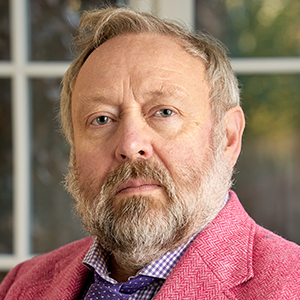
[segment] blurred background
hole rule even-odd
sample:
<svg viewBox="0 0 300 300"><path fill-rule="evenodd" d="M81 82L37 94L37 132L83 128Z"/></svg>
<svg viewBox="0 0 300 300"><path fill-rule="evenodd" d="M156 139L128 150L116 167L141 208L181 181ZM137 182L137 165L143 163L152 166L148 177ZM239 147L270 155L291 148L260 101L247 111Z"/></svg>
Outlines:
<svg viewBox="0 0 300 300"><path fill-rule="evenodd" d="M300 73L300 0L135 0L129 1L69 0L1 0L0 5L0 281L15 264L34 255L46 252L85 236L79 221L74 215L72 201L63 188L61 182L67 170L69 149L61 135L56 117L58 113L61 77L74 57L69 45L76 32L82 11L110 3L130 6L139 10L150 11L158 16L185 21L188 27L208 31L223 41L229 49L232 64L238 76L242 92L242 105L245 111L247 124L243 142L243 150L237 165L234 188L247 211L257 223L295 242L300 243Z"/></svg>

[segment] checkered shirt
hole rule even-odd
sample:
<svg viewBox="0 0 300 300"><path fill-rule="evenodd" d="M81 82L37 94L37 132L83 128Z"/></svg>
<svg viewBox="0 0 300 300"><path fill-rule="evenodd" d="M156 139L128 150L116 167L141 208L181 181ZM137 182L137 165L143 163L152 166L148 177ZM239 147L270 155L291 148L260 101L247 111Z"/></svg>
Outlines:
<svg viewBox="0 0 300 300"><path fill-rule="evenodd" d="M180 247L172 251L168 252L160 258L148 265L137 273L136 276L140 275L145 275L157 278L158 280L143 289L140 289L130 296L129 300L147 300L152 299L157 293L183 254L194 238L194 237L187 242L187 243ZM118 282L109 276L107 266L109 258L109 254L103 250L100 245L99 241L96 236L93 242L83 261L83 264L93 271L97 273L105 281L113 284L117 284Z"/></svg>

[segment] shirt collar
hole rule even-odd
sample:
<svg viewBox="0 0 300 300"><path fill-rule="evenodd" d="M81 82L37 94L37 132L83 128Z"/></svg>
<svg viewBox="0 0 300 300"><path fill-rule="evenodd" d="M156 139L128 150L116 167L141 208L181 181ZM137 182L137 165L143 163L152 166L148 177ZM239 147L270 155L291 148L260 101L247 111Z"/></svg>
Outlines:
<svg viewBox="0 0 300 300"><path fill-rule="evenodd" d="M187 248L195 237L194 235L190 240L183 245L179 247L174 250L168 252L158 259L148 265L138 272L136 276L140 274L158 278L162 279L166 279L172 271L179 260ZM112 283L116 283L116 281L110 277L107 267L109 260L109 254L107 251L103 250L97 237L96 236L92 244L83 261L83 264L87 266L90 269L95 271L100 276L107 281Z"/></svg>

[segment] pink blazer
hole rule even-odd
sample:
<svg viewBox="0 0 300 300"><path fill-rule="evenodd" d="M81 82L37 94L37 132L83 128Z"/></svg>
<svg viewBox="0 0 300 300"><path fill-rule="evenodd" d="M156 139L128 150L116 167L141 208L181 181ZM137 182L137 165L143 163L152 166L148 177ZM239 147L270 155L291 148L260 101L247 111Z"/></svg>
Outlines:
<svg viewBox="0 0 300 300"><path fill-rule="evenodd" d="M155 300L177 299L182 300L211 300L232 299L259 300L300 299L300 247L255 224L244 210L235 194L230 191L230 199L228 203L216 218L197 238L188 249L156 296ZM92 238L86 238L63 247L47 254L36 257L15 267L4 280L0 287L0 299L10 300L27 300L31 299L52 300L76 300L89 274L89 270L81 263L92 242Z"/></svg>

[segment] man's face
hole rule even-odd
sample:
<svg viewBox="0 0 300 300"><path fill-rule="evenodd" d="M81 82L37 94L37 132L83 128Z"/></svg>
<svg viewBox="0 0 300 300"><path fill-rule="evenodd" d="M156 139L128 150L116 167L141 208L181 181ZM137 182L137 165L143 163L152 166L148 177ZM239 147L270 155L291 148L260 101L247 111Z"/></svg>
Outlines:
<svg viewBox="0 0 300 300"><path fill-rule="evenodd" d="M176 210L181 210L183 214L180 226L185 228L187 236L195 232L195 227L202 225L210 219L206 214L210 213L214 216L219 208L219 204L208 206L220 197L220 193L213 194L215 187L207 174L213 167L215 156L210 149L213 131L213 122L209 102L209 88L205 80L205 67L202 62L185 52L180 44L174 38L150 34L118 36L104 43L89 56L80 71L74 87L72 99L72 114L74 133L74 141L73 174L81 195L77 201L88 207L90 216L97 210L98 217L106 207L110 206L110 214L106 216L111 219L114 214L118 215L119 226L122 227L122 217L144 219L143 227L151 223L152 228L156 226L162 231L173 222L167 220L169 209L173 202L178 202ZM198 210L197 216L190 223L190 227L186 226L187 220ZM122 174L120 178L108 177L114 171ZM202 181L210 181L210 187L206 186L200 188ZM154 170L164 176L153 176ZM222 193L229 187L223 184ZM144 171L149 162L149 172ZM135 202L131 211L127 208ZM136 211L141 211L140 215L134 216ZM159 228L159 222L166 222ZM175 215L173 224L178 218ZM126 226L142 226L128 224Z"/></svg>
<svg viewBox="0 0 300 300"><path fill-rule="evenodd" d="M73 93L72 102L72 114L75 144L76 161L79 172L80 180L91 179L100 188L107 174L125 162L143 158L163 166L168 170L174 181L180 170L192 169L196 166L200 166L210 145L210 136L212 128L212 120L209 104L209 89L205 79L205 70L202 62L186 53L177 42L169 37L144 34L119 36L104 43L90 55L79 73ZM126 195L148 194L155 195L163 202L164 194L161 188L156 185L141 185L137 183L132 183L132 187L121 190L118 194L119 199Z"/></svg>

